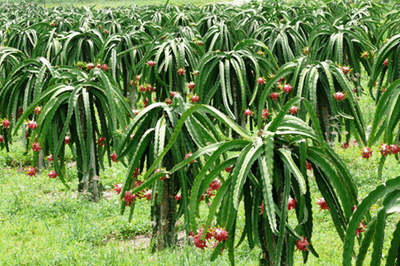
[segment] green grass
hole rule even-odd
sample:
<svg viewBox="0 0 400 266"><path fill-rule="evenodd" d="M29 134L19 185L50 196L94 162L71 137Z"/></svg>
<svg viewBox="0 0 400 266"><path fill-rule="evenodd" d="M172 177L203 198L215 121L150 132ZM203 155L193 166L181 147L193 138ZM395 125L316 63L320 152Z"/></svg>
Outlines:
<svg viewBox="0 0 400 266"><path fill-rule="evenodd" d="M149 219L150 205L142 200L136 207L132 223L127 223L127 215L119 216L120 202L116 193L110 193L110 197L102 199L100 203L91 202L80 196L74 191L66 191L58 180L48 179L46 171L32 178L14 168L6 167L3 162L2 173L0 180L0 222L1 226L0 235L0 251L0 261L10 265L130 265L133 260L146 264L167 265L175 264L186 265L195 265L198 261L207 264L208 260L202 251L196 249L192 246L186 245L181 249L171 250L155 254L150 254L147 249L133 248L133 240L136 235L149 234L151 230L151 224ZM105 183L112 183L122 181L118 174L118 167L109 171L117 174L116 176L105 173ZM252 256L255 262L258 254L256 251L249 253L246 249L242 250L243 261L242 265L247 265L247 257ZM228 261L225 256L217 260L217 265L227 265Z"/></svg>

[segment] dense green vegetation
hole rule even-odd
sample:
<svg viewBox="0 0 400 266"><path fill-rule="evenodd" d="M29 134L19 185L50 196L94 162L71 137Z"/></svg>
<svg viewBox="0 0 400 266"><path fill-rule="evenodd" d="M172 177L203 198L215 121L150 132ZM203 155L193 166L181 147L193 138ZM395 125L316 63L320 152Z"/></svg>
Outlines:
<svg viewBox="0 0 400 266"><path fill-rule="evenodd" d="M297 265L301 263L332 265L370 264L377 265L383 261L390 265L400 262L400 179L397 175L400 134L400 62L399 5L365 1L354 3L324 1L289 3L274 1L233 6L225 4L135 5L116 7L89 7L59 6L48 8L30 3L2 4L0 14L0 163L3 174L0 180L1 237L1 261L16 265L71 264L122 265L137 261L162 264L224 264Z"/></svg>
<svg viewBox="0 0 400 266"><path fill-rule="evenodd" d="M149 250L147 244L150 238L151 228L149 216L150 207L147 201L140 201L136 208L134 218L130 224L126 214L122 220L119 214L119 201L116 192L110 189L124 180L126 169L120 164L116 164L106 170L100 177L107 190L106 195L99 203L88 202L83 196L77 196L77 190L69 191L59 182L49 179L46 171L32 178L26 176L23 169L32 163L31 152L24 156L24 150L18 140L9 154L3 151L0 155L2 177L0 181L0 211L2 228L0 235L3 240L0 244L1 251L0 261L8 265L34 264L39 265L68 265L72 263L78 265L127 265L133 261L144 264L151 263L158 265L230 265L226 253L215 262L210 263L208 257L210 250L202 251L190 245L153 254ZM337 142L334 147L349 168L355 180L362 198L378 185L398 175L398 166L393 157L386 165L384 179L378 179L376 166L379 162L379 156L372 157L369 162L359 156L359 148L352 145L346 150L341 149ZM343 246L336 233L329 214L319 210L316 200L319 196L316 195L313 201L315 224L313 243L320 256L319 260L311 256L308 265L340 265ZM245 243L238 251L237 265L258 265L259 249L251 251ZM388 248L396 222L400 220L399 216L392 219L386 231L388 238L385 242L385 251ZM369 106L373 103L365 96L361 102L365 115L369 114ZM71 176L70 187L77 187L72 177L76 174L73 167L68 169ZM140 241L139 235L147 235L147 242ZM297 253L296 264L300 265L302 260L301 256ZM204 204L202 212L207 212ZM378 204L372 212L377 212ZM314 180L311 185L316 189ZM378 147L374 146L372 150L376 151ZM179 231L183 229L180 223ZM369 125L371 120L366 120Z"/></svg>
<svg viewBox="0 0 400 266"><path fill-rule="evenodd" d="M11 0L0 0L0 3L11 3L11 4L24 2L28 3L37 4L47 8L55 7L59 6L64 7L68 5L73 5L79 7L85 6L92 7L97 9L108 6L109 7L115 7L136 5L140 6L147 5L152 5L156 6L161 5L167 2L164 0L149 0L145 1L133 0L125 0L127 1L117 0L108 1L102 0L74 0L70 1L62 0L33 0L29 1ZM202 5L215 2L216 1L204 0L193 0L189 1L179 0L170 0L168 4L175 5L181 5L186 4L189 2L195 5ZM221 0L220 2L230 2L233 0Z"/></svg>

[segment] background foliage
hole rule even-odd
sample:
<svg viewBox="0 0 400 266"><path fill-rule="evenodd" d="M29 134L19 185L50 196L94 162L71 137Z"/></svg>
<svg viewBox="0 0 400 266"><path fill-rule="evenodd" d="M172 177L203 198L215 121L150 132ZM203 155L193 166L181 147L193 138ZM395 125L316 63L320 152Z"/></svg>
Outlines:
<svg viewBox="0 0 400 266"><path fill-rule="evenodd" d="M76 248L73 254L79 257L85 254L94 261L113 262L118 258L110 253L108 243L152 231L153 236L162 235L160 217L168 213L173 230L195 231L200 223L227 228L229 238L205 253L220 263L247 262L247 251L252 261L257 261L260 251L264 260L272 265L286 259L292 264L308 260L327 249L326 245L317 252L315 242L321 239L320 222L325 213L315 212L313 204L320 195L326 200L333 223L329 229L336 228L338 235L330 238L344 241L343 264L349 264L354 247L360 264L371 255L372 263L399 260L398 238L391 239L398 216L398 186L392 174L399 156L390 156L399 143L400 137L397 127L399 119L399 35L396 29L399 6L395 4L385 5L379 2L299 2L295 5L275 1L234 6L211 4L199 7L192 4L95 8L57 7L47 9L30 3L4 4L0 14L0 77L1 149L8 152L0 157L4 173L15 173L30 165L42 165L55 170L65 187L52 186L55 191L67 191L67 197L49 193L39 179L46 175L38 172L37 188L12 187L8 174L3 179L4 224L22 217L43 222L50 235L58 233L46 223L59 219L61 215L47 216L34 208L42 203L28 200L41 192L51 202L65 201L79 208L75 215L72 206L62 209L73 217L64 219L64 230L72 233L63 237L63 253L71 243L81 243L83 248L94 247L102 251L100 258ZM140 229L132 223L150 205L141 198L151 190L151 218ZM215 177L222 181L222 186L215 196L203 194ZM83 200L90 192L95 202L103 188L105 197L93 215L94 205ZM130 208L127 224L111 215L113 209L123 211L128 204ZM294 252L295 242L307 235L310 251ZM1 255L24 264L27 259L21 252L17 254L11 251ZM124 183L118 201L111 189L115 181ZM372 159L360 161L359 148L371 149ZM97 223L81 223L82 218L92 220L101 216L107 225L104 229ZM388 184L379 186L364 176L368 167L375 178ZM49 260L60 263L64 256L51 258L39 255L33 263ZM296 200L296 209L292 213L286 209L289 195ZM185 264L196 258L185 243ZM236 164L229 175L223 171L230 162ZM224 245L228 249L229 255L218 256ZM54 155L54 162L43 163L47 155ZM183 197L176 202L174 197L180 189ZM306 160L311 162L312 171L306 171ZM42 146L40 152L31 152L38 144ZM366 232L359 227L362 220L367 226ZM49 236L36 234L50 243ZM131 205L127 195L137 199ZM357 228L362 234L355 242ZM154 258L141 253L146 261ZM20 229L10 226L13 234ZM199 201L202 195L206 197L205 203ZM170 262L175 258L163 257Z"/></svg>

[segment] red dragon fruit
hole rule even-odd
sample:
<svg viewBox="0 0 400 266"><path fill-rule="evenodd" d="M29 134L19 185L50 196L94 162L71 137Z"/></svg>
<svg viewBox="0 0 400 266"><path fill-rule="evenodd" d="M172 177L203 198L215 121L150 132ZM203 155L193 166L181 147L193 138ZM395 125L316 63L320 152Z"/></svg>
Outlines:
<svg viewBox="0 0 400 266"><path fill-rule="evenodd" d="M295 204L296 200L290 197L289 196L288 205L288 209L289 211L293 209L295 209Z"/></svg>
<svg viewBox="0 0 400 266"><path fill-rule="evenodd" d="M53 170L49 172L48 176L51 178L55 178L59 175Z"/></svg>
<svg viewBox="0 0 400 266"><path fill-rule="evenodd" d="M300 237L302 238L301 242L300 240L296 240L296 250L309 251L308 248L309 243L306 239L305 237Z"/></svg>
<svg viewBox="0 0 400 266"><path fill-rule="evenodd" d="M131 206L132 200L133 202L136 196L131 193L130 191L126 191L124 197L125 202L126 200L126 206Z"/></svg>
<svg viewBox="0 0 400 266"><path fill-rule="evenodd" d="M27 170L28 177L29 176L35 176L36 174L36 169L33 167L29 167Z"/></svg>
<svg viewBox="0 0 400 266"><path fill-rule="evenodd" d="M317 200L317 203L320 207L320 211L325 209L329 210L328 204L326 202L324 198L321 198Z"/></svg>
<svg viewBox="0 0 400 266"><path fill-rule="evenodd" d="M372 156L372 152L371 148L367 147L363 147L365 148L361 149L361 156L364 158L368 159Z"/></svg>

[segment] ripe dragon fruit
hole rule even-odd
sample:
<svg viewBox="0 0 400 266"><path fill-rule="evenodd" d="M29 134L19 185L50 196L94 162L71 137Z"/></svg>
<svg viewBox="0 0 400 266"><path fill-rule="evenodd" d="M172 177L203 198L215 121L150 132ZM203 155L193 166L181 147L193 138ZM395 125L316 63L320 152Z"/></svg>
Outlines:
<svg viewBox="0 0 400 266"><path fill-rule="evenodd" d="M328 204L326 202L324 198L319 198L321 199L318 199L317 203L320 207L319 213L322 209L323 210L325 209L329 210Z"/></svg>
<svg viewBox="0 0 400 266"><path fill-rule="evenodd" d="M201 239L201 236L195 236L193 240L194 242L195 247L199 248L204 250L205 247L207 247L206 241Z"/></svg>
<svg viewBox="0 0 400 266"><path fill-rule="evenodd" d="M189 89L193 90L195 87L195 83L193 82L189 82L191 83L187 83L189 84L187 85Z"/></svg>
<svg viewBox="0 0 400 266"><path fill-rule="evenodd" d="M152 194L152 190L148 190L144 193L144 197L148 200L150 201L151 199Z"/></svg>
<svg viewBox="0 0 400 266"><path fill-rule="evenodd" d="M8 119L4 119L6 120L3 120L2 124L4 128L8 129L11 123L10 122Z"/></svg>
<svg viewBox="0 0 400 266"><path fill-rule="evenodd" d="M204 224L202 228L197 229L197 235L193 235L195 234L192 232L189 234L194 237L194 242L195 246L199 248L204 250L205 247L207 247L207 243L206 242L211 239L214 235L214 231L208 229L206 233L205 238L206 239L202 240L202 236L204 229Z"/></svg>
<svg viewBox="0 0 400 266"><path fill-rule="evenodd" d="M308 248L309 243L306 239L305 237L300 237L302 238L301 242L300 240L296 240L296 250L309 251Z"/></svg>
<svg viewBox="0 0 400 266"><path fill-rule="evenodd" d="M175 194L175 200L178 201L182 198L181 194L177 194L176 196Z"/></svg>
<svg viewBox="0 0 400 266"><path fill-rule="evenodd" d="M247 116L251 116L253 113L251 110L247 109L245 111L244 109L244 114Z"/></svg>
<svg viewBox="0 0 400 266"><path fill-rule="evenodd" d="M118 162L116 160L117 156L116 153L112 153L110 157L113 162Z"/></svg>
<svg viewBox="0 0 400 266"><path fill-rule="evenodd" d="M35 142L32 144L32 150L35 152L39 152L41 148L39 143Z"/></svg>
<svg viewBox="0 0 400 266"><path fill-rule="evenodd" d="M269 113L268 107L267 109L263 109L262 116L263 119L267 119L270 114Z"/></svg>
<svg viewBox="0 0 400 266"><path fill-rule="evenodd" d="M289 113L294 115L297 114L298 110L298 107L295 105L293 106L289 109Z"/></svg>
<svg viewBox="0 0 400 266"><path fill-rule="evenodd" d="M213 180L214 181L210 183L209 188L212 190L217 190L222 186L222 182L217 178L216 178Z"/></svg>
<svg viewBox="0 0 400 266"><path fill-rule="evenodd" d="M279 98L279 93L275 92L273 92L272 94L271 92L270 98L276 100Z"/></svg>
<svg viewBox="0 0 400 266"><path fill-rule="evenodd" d="M34 121L28 121L27 126L28 124L28 128L33 130L33 129L37 128L37 123Z"/></svg>
<svg viewBox="0 0 400 266"><path fill-rule="evenodd" d="M295 204L296 200L290 197L289 196L288 205L288 209L289 211L293 209L295 209Z"/></svg>
<svg viewBox="0 0 400 266"><path fill-rule="evenodd" d="M392 153L389 145L388 145L384 143L382 143L379 147L379 152L384 156L390 155Z"/></svg>
<svg viewBox="0 0 400 266"><path fill-rule="evenodd" d="M101 148L102 147L106 145L105 140L106 142L106 138L104 137L99 137L98 139L97 146L98 144Z"/></svg>
<svg viewBox="0 0 400 266"><path fill-rule="evenodd" d="M395 155L400 151L400 147L397 145L394 144L390 145L390 150L393 155Z"/></svg>
<svg viewBox="0 0 400 266"><path fill-rule="evenodd" d="M48 176L51 178L55 178L59 175L53 170L49 172Z"/></svg>
<svg viewBox="0 0 400 266"><path fill-rule="evenodd" d="M383 63L384 66L387 67L389 63L389 60L390 59L386 58Z"/></svg>
<svg viewBox="0 0 400 266"><path fill-rule="evenodd" d="M88 63L86 66L86 67L88 70L92 70L94 68L94 64L92 63Z"/></svg>
<svg viewBox="0 0 400 266"><path fill-rule="evenodd" d="M29 176L35 176L36 174L36 169L33 167L29 167L27 170L28 177Z"/></svg>
<svg viewBox="0 0 400 266"><path fill-rule="evenodd" d="M344 66L340 67L340 68L344 74L348 74L350 72L351 68L348 66Z"/></svg>
<svg viewBox="0 0 400 266"><path fill-rule="evenodd" d="M356 231L357 237L359 237L359 234L365 231L364 228L366 228L366 227L363 222L363 220L359 225L357 230Z"/></svg>
<svg viewBox="0 0 400 266"><path fill-rule="evenodd" d="M42 107L40 106L36 106L38 107L35 107L34 111L36 114L40 114L40 113L42 109Z"/></svg>
<svg viewBox="0 0 400 266"><path fill-rule="evenodd" d="M343 101L341 100L345 99L345 95L344 93L339 91L340 92L337 92L334 94L334 98L339 101Z"/></svg>
<svg viewBox="0 0 400 266"><path fill-rule="evenodd" d="M185 69L183 68L179 68L178 70L178 74L181 75L183 75L185 73Z"/></svg>
<svg viewBox="0 0 400 266"><path fill-rule="evenodd" d="M214 239L219 242L227 240L228 236L228 232L224 229L220 227L219 227L215 229L214 230Z"/></svg>
<svg viewBox="0 0 400 266"><path fill-rule="evenodd" d="M125 202L126 200L126 206L131 206L132 200L133 202L136 196L131 193L130 191L126 191L124 197Z"/></svg>
<svg viewBox="0 0 400 266"><path fill-rule="evenodd" d="M191 98L192 103L197 103L199 101L199 97L197 95L193 95Z"/></svg>
<svg viewBox="0 0 400 266"><path fill-rule="evenodd" d="M171 98L173 98L177 95L179 95L179 92L173 91L170 92Z"/></svg>
<svg viewBox="0 0 400 266"><path fill-rule="evenodd" d="M285 83L282 88L283 91L287 93L290 93L292 90L293 89L291 85L289 84L287 84Z"/></svg>
<svg viewBox="0 0 400 266"><path fill-rule="evenodd" d="M364 158L368 159L372 156L372 152L371 148L367 147L363 147L365 148L361 149L361 156Z"/></svg>
<svg viewBox="0 0 400 266"><path fill-rule="evenodd" d="M346 142L344 142L341 146L341 148L346 149L350 148L349 147L349 144Z"/></svg>
<svg viewBox="0 0 400 266"><path fill-rule="evenodd" d="M102 67L103 70L105 71L109 70L109 67L105 64L103 64Z"/></svg>

